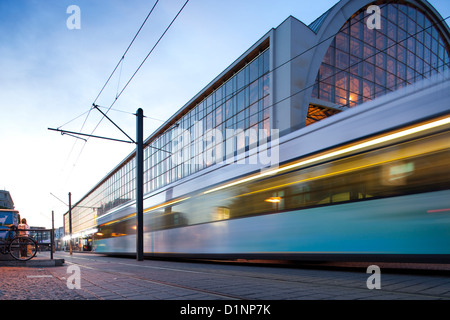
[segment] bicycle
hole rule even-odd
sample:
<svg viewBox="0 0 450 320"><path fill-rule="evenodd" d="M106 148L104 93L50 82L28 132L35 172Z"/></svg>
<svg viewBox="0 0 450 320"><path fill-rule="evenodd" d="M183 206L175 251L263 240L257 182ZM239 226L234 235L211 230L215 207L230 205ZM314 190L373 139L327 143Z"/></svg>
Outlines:
<svg viewBox="0 0 450 320"><path fill-rule="evenodd" d="M32 259L36 255L38 250L38 246L37 242L28 235L21 235L20 232L27 232L25 231L19 230L16 226L12 225L7 229L0 230L1 231L7 231L5 239L0 239L0 253L5 254L9 254L15 259L21 261L26 261Z"/></svg>

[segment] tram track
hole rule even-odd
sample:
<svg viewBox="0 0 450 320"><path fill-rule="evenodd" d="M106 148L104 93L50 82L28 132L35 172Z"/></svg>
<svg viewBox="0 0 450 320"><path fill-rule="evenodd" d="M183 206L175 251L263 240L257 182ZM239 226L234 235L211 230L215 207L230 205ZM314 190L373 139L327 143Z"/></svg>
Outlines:
<svg viewBox="0 0 450 320"><path fill-rule="evenodd" d="M125 277L136 280L161 286L186 290L198 293L206 294L217 298L229 300L243 300L247 299L247 298L230 294L221 293L214 291L202 289L166 281L160 280L151 279L126 272L115 271L107 270L103 269L72 262L67 262L68 264L73 265L77 265L82 268L93 270L111 275L116 277L112 279L117 279L117 277ZM190 271L168 268L151 267L157 269L164 269L173 271L177 271L190 272ZM99 286L91 280L86 277L82 279L89 282L93 285ZM120 291L115 292L109 289L105 289L111 291L119 295L121 295ZM64 277L59 280L65 280ZM90 293L95 295L94 291ZM136 267L136 264L131 266ZM199 273L198 271L193 273ZM119 263L125 265L127 264ZM125 298L127 296L122 296Z"/></svg>

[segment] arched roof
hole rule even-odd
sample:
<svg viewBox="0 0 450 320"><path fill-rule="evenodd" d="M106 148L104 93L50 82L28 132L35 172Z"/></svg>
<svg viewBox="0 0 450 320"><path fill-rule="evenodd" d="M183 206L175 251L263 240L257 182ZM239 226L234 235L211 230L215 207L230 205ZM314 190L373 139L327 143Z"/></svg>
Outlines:
<svg viewBox="0 0 450 320"><path fill-rule="evenodd" d="M363 8L375 3L381 5L387 3L393 3L388 1L384 2L369 0L341 0L312 23L308 26L317 34L317 43L322 45L317 46L314 54L314 58L311 62L306 83L310 84L314 82L319 68L323 60L324 56L336 33L354 14ZM444 20L436 9L426 0L405 0L400 4L411 4L425 13L434 23L446 41L449 52L450 50L450 30L446 22L437 23Z"/></svg>

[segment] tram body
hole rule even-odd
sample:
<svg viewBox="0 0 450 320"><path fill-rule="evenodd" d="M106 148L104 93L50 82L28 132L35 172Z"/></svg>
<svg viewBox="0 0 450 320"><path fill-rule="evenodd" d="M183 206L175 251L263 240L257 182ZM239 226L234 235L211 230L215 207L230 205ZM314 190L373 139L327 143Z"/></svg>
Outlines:
<svg viewBox="0 0 450 320"><path fill-rule="evenodd" d="M450 82L447 74L436 79L428 79L336 115L279 138L279 165L267 169L255 164L217 164L169 185L146 196L144 202L144 252L145 256L227 259L348 260L450 262ZM94 251L115 254L136 254L136 206L135 202L115 209L98 218L98 232L94 238ZM253 155L251 150L246 153L247 159Z"/></svg>

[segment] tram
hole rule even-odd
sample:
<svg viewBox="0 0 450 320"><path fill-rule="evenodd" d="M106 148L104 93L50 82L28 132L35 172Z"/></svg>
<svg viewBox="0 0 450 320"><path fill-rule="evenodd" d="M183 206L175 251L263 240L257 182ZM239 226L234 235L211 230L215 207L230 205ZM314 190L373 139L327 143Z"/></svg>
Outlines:
<svg viewBox="0 0 450 320"><path fill-rule="evenodd" d="M144 202L144 255L151 257L169 257L223 259L274 259L293 260L450 262L450 81L447 74L411 85L283 136L279 140L279 165L266 168L234 163L216 165L171 184L146 196ZM118 208L98 218L98 231L94 238L94 251L113 254L136 254L136 203L131 203Z"/></svg>

